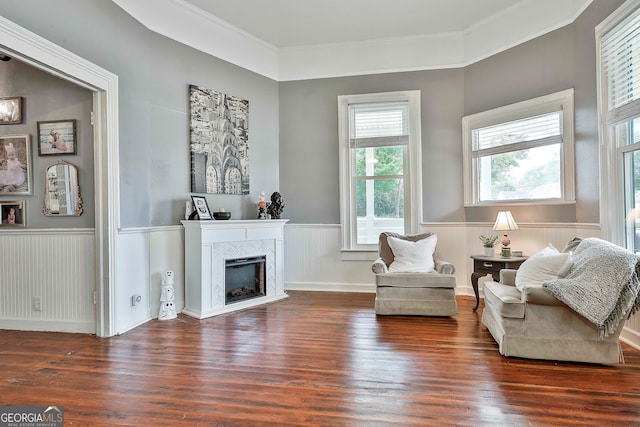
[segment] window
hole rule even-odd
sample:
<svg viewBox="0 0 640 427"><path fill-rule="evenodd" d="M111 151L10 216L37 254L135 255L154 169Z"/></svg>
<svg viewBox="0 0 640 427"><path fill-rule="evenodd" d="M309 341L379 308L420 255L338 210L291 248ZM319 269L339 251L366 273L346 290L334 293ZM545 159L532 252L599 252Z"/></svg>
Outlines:
<svg viewBox="0 0 640 427"><path fill-rule="evenodd" d="M383 231L402 233L415 233L418 229L421 209L420 186L421 181L420 164L420 91L415 91L357 95L338 96L339 123L342 247L344 251L377 250L378 236Z"/></svg>
<svg viewBox="0 0 640 427"><path fill-rule="evenodd" d="M534 203L570 203L575 201L573 139L573 89L549 95L464 117L463 122L465 206Z"/></svg>
<svg viewBox="0 0 640 427"><path fill-rule="evenodd" d="M600 205L600 209L603 237L640 254L640 9L640 1L628 1L596 28L596 32L599 61L599 105L601 150L600 163L602 187Z"/></svg>

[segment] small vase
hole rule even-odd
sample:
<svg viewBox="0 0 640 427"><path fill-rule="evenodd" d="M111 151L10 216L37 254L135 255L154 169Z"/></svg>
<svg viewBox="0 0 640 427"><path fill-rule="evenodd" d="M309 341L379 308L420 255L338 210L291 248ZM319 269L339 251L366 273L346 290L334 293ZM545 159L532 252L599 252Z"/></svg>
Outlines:
<svg viewBox="0 0 640 427"><path fill-rule="evenodd" d="M494 255L494 251L493 247L484 247L484 255L487 256L492 256Z"/></svg>

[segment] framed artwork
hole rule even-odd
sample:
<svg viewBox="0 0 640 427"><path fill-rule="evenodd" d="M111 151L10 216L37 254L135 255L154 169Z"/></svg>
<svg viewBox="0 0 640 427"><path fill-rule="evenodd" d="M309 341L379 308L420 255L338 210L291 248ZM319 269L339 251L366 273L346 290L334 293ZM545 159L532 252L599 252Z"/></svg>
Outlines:
<svg viewBox="0 0 640 427"><path fill-rule="evenodd" d="M0 193L8 195L15 194L31 194L32 190L31 178L32 174L30 147L30 136L27 134L23 135L4 135L0 136Z"/></svg>
<svg viewBox="0 0 640 427"><path fill-rule="evenodd" d="M249 101L220 92L192 85L189 88L190 118L191 187L191 192L198 193L244 195L249 194L249 156L248 138L249 116Z"/></svg>
<svg viewBox="0 0 640 427"><path fill-rule="evenodd" d="M0 124L18 124L22 123L23 119L22 108L22 97L0 97Z"/></svg>
<svg viewBox="0 0 640 427"><path fill-rule="evenodd" d="M210 211L205 197L199 196L192 196L191 195L196 214L197 212L198 219L203 220L211 220L212 216Z"/></svg>
<svg viewBox="0 0 640 427"><path fill-rule="evenodd" d="M0 209L1 227L25 227L26 225L25 200L20 200L4 201L4 200L0 202Z"/></svg>
<svg viewBox="0 0 640 427"><path fill-rule="evenodd" d="M45 121L37 121L38 147L38 156L61 155L71 155L76 154L77 140L76 119L65 119L67 120Z"/></svg>

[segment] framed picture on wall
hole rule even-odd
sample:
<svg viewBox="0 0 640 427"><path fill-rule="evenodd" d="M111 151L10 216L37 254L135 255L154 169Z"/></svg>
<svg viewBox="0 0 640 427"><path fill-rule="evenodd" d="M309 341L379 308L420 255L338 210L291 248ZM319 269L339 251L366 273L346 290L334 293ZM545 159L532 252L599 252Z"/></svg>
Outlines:
<svg viewBox="0 0 640 427"><path fill-rule="evenodd" d="M191 196L192 198L194 207L197 214L198 219L203 220L211 220L212 216L210 211L205 197L201 196Z"/></svg>
<svg viewBox="0 0 640 427"><path fill-rule="evenodd" d="M65 119L67 120L45 121L37 121L38 147L38 156L61 155L71 155L76 154L77 140L76 119Z"/></svg>
<svg viewBox="0 0 640 427"><path fill-rule="evenodd" d="M23 135L4 135L0 136L0 194L10 195L15 194L31 194L32 190L31 178L32 174L31 169L30 136L27 134Z"/></svg>
<svg viewBox="0 0 640 427"><path fill-rule="evenodd" d="M22 123L23 119L22 108L22 97L0 97L0 124L18 124Z"/></svg>
<svg viewBox="0 0 640 427"><path fill-rule="evenodd" d="M0 201L0 216L1 220L0 227L26 227L26 223L25 200L13 200L11 201Z"/></svg>

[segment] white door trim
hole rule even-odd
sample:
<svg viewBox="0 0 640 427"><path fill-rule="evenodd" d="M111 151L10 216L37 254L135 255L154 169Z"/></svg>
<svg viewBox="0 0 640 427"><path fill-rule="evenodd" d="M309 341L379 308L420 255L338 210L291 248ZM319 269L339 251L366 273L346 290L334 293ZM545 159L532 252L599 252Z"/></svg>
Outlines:
<svg viewBox="0 0 640 427"><path fill-rule="evenodd" d="M93 90L94 149L95 189L96 276L97 306L96 335L103 337L115 335L115 312L113 302L115 296L117 231L120 224L119 211L119 167L118 76L92 63L24 28L0 16L0 49L11 55L36 67Z"/></svg>

